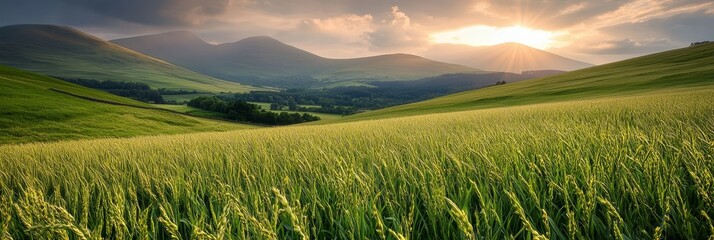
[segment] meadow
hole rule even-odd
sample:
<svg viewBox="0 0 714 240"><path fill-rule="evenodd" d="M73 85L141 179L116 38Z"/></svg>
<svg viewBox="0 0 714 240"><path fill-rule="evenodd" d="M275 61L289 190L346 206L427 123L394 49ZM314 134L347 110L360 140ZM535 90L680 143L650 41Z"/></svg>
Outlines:
<svg viewBox="0 0 714 240"><path fill-rule="evenodd" d="M139 136L214 131L223 131L256 127L250 125L203 119L150 109L151 105L48 77L8 67L0 66L0 144L59 141L65 140ZM97 100L92 101L83 98Z"/></svg>
<svg viewBox="0 0 714 240"><path fill-rule="evenodd" d="M484 88L474 91L466 91L424 101L387 108L349 116L336 120L321 121L313 124L379 119L437 113L524 105L564 101L635 95L661 89L675 89L681 87L711 87L714 83L714 42L700 45L677 49L592 67L545 78L535 79Z"/></svg>
<svg viewBox="0 0 714 240"><path fill-rule="evenodd" d="M714 239L714 88L685 87L617 97L537 104L315 126L298 126L165 136L89 140L0 146L0 237L18 239L346 239Z"/></svg>

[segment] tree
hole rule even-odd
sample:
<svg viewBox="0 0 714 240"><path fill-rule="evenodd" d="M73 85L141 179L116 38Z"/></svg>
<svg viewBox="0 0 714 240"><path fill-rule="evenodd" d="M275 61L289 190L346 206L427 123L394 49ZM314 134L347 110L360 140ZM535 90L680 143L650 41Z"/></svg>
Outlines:
<svg viewBox="0 0 714 240"><path fill-rule="evenodd" d="M288 106L288 109L291 111L297 111L298 109L298 105L294 102L290 102Z"/></svg>

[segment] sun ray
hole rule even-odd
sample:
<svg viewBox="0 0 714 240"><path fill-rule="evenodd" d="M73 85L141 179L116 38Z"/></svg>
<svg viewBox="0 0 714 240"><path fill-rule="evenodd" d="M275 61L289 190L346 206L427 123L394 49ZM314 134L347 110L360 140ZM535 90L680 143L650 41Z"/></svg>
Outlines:
<svg viewBox="0 0 714 240"><path fill-rule="evenodd" d="M541 49L548 49L553 43L554 33L542 30L538 30L525 27L518 25L507 27L495 27L479 25L444 32L432 33L431 38L434 43L466 44L475 46L494 45L509 42L519 43Z"/></svg>

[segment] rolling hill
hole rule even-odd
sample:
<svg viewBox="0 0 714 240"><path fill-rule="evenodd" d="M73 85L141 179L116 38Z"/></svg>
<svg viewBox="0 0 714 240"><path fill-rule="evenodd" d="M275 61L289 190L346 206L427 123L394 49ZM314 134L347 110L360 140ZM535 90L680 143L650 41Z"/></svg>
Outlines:
<svg viewBox="0 0 714 240"><path fill-rule="evenodd" d="M564 57L548 52L517 43L504 43L500 45L476 47L466 45L446 44L441 44L433 46L422 53L423 56L440 61L458 64L489 71L496 71L520 73L524 71L541 70L553 70L570 71L585 68L593 65Z"/></svg>
<svg viewBox="0 0 714 240"><path fill-rule="evenodd" d="M714 84L714 43L708 43L654 54L618 62L589 68L554 76L530 80L459 93L429 100L350 116L339 119L339 121L351 121L397 117L435 113L459 111L540 103L628 95L660 91L676 91L703 86L710 87Z"/></svg>
<svg viewBox="0 0 714 240"><path fill-rule="evenodd" d="M13 25L0 28L0 65L6 65L42 74L70 78L122 81L146 83L153 88L186 89L213 92L245 92L256 88L203 75L130 50L68 27L48 25Z"/></svg>
<svg viewBox="0 0 714 240"><path fill-rule="evenodd" d="M128 239L132 238L177 239L571 239L709 239L713 235L711 228L714 157L714 89L709 86L702 90L685 91L675 87L671 92L637 96L604 98L456 112L316 126L295 126L226 132L46 143L0 146L0 231L6 239Z"/></svg>
<svg viewBox="0 0 714 240"><path fill-rule="evenodd" d="M359 85L371 81L411 80L451 73L478 72L478 70L460 65L441 63L413 55L403 54L394 54L352 59L334 59L324 58L266 36L249 37L236 42L215 45L206 42L190 32L180 31L113 40L112 43L155 57L192 70L216 77L245 83L285 87L306 87L344 85Z"/></svg>
<svg viewBox="0 0 714 240"><path fill-rule="evenodd" d="M222 131L236 129L250 128L253 126L205 120L150 108L147 104L76 85L52 78L9 67L0 66L0 144L63 140L114 137L122 137L214 131Z"/></svg>

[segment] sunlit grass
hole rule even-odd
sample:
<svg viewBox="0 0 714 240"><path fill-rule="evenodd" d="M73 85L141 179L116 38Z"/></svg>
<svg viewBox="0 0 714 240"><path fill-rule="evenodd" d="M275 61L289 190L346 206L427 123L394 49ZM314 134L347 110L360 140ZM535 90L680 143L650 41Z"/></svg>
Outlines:
<svg viewBox="0 0 714 240"><path fill-rule="evenodd" d="M489 239L518 238L584 239L705 239L713 235L714 199L714 90L705 89L658 92L646 95L459 112L319 126L304 126L112 140L88 140L46 144L0 146L0 235L17 239L75 238L236 239Z"/></svg>
<svg viewBox="0 0 714 240"><path fill-rule="evenodd" d="M164 111L145 109L149 104L68 83L60 80L11 68L0 66L0 116L0 144L36 142L115 137L123 137L215 131L223 131L248 128L254 128L254 126L242 124L235 124L185 116ZM77 96L93 99L104 102L91 101ZM113 105L105 102L110 102L123 105ZM60 90L64 93L57 92L50 89Z"/></svg>

